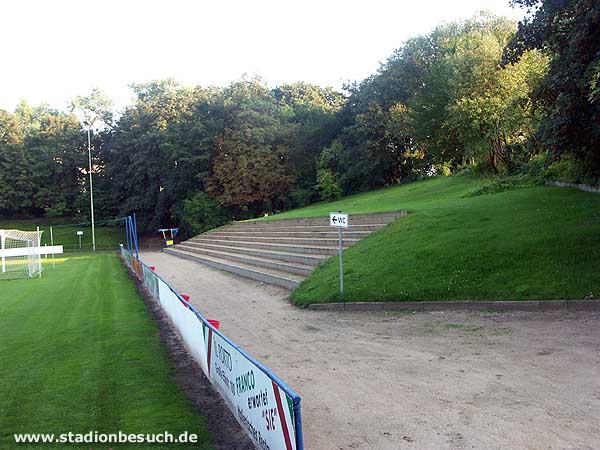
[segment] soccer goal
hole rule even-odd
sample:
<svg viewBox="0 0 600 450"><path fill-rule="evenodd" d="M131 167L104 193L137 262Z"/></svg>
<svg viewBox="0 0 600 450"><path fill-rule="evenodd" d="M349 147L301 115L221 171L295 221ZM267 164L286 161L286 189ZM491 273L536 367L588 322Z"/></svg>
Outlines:
<svg viewBox="0 0 600 450"><path fill-rule="evenodd" d="M28 277L41 276L42 269L40 249L41 231L30 231L10 230L0 229L0 280L5 279L24 278Z"/></svg>

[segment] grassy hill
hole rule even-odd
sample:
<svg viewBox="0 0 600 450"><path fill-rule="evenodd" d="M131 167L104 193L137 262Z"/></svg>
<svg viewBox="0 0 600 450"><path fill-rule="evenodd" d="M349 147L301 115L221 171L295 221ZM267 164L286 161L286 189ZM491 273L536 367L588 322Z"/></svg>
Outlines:
<svg viewBox="0 0 600 450"><path fill-rule="evenodd" d="M333 258L315 271L293 294L294 303L301 305L317 302L341 301L478 300L503 299L571 299L582 298L591 293L600 297L600 196L575 190L541 186L517 188L494 192L496 183L464 175L418 182L347 197L333 203L321 203L269 217L282 218L326 216L331 211L341 210L350 214L408 209L408 214L344 252L346 295L341 299L338 292L338 258Z"/></svg>

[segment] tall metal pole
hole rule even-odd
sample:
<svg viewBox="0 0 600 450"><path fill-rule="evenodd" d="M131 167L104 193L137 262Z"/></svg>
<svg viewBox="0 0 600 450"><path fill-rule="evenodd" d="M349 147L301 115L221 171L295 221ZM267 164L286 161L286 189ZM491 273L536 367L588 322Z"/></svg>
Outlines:
<svg viewBox="0 0 600 450"><path fill-rule="evenodd" d="M37 238L38 254L37 252L38 258L38 265L39 277L43 276L42 275L42 268L41 249L41 235L39 226L37 226Z"/></svg>
<svg viewBox="0 0 600 450"><path fill-rule="evenodd" d="M95 235L94 212L93 192L92 173L91 150L91 123L88 127L88 150L89 170L90 192L91 217L92 233L92 237L93 251L96 252Z"/></svg>
<svg viewBox="0 0 600 450"><path fill-rule="evenodd" d="M343 266L343 239L342 228L340 227L338 228L339 236L339 250L340 272L340 294L343 295L344 293L344 287Z"/></svg>
<svg viewBox="0 0 600 450"><path fill-rule="evenodd" d="M53 233L53 229L51 225L50 227L50 234L52 253L52 264L53 270L55 267L55 263L54 259L55 259L54 253L54 248Z"/></svg>

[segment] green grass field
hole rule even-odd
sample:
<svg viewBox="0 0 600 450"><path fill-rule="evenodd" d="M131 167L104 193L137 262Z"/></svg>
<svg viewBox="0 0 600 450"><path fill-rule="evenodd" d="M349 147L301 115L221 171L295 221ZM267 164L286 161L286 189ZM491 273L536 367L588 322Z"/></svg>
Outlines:
<svg viewBox="0 0 600 450"><path fill-rule="evenodd" d="M345 295L342 299L339 294L338 258L333 258L315 271L293 294L294 303L301 305L317 302L342 301L481 300L508 299L579 299L591 293L600 298L600 195L582 192L578 190L539 186L515 189L483 195L471 195L490 181L465 175L427 180L347 197L332 203L321 203L269 217L269 219L325 216L331 211L343 211L351 214L407 209L410 214L369 237L344 252L345 276Z"/></svg>
<svg viewBox="0 0 600 450"><path fill-rule="evenodd" d="M76 220L72 218L41 218L37 219L12 220L4 219L0 219L0 229L18 229L24 231L35 231L38 225L42 233L42 245L51 245L50 226L54 227L53 228L54 245L63 245L65 252L83 252L92 250L92 241L91 224L76 224ZM98 222L95 228L96 246L97 250L117 250L119 243L125 243L125 229L121 222L113 222L106 224L106 222ZM81 243L81 249L79 246L79 238L76 231L84 231Z"/></svg>
<svg viewBox="0 0 600 450"><path fill-rule="evenodd" d="M15 445L13 433L84 433L93 430L103 433L159 433L166 430L176 435L185 431L198 434L201 443L191 448L212 449L204 420L196 414L177 384L166 352L159 339L157 326L149 316L136 288L116 254L94 254L57 258L55 270L47 265L42 278L7 281L0 281L0 438L0 449L33 448L95 448L162 448L158 446L103 444L41 446ZM183 448L170 444L168 448Z"/></svg>

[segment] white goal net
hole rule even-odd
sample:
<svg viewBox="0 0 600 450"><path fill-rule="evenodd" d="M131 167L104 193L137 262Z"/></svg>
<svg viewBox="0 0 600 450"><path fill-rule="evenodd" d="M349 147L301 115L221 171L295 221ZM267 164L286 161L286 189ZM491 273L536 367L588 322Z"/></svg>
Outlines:
<svg viewBox="0 0 600 450"><path fill-rule="evenodd" d="M7 279L41 276L42 267L41 262L40 246L41 232L37 232L14 230L8 230L0 229L0 280Z"/></svg>

